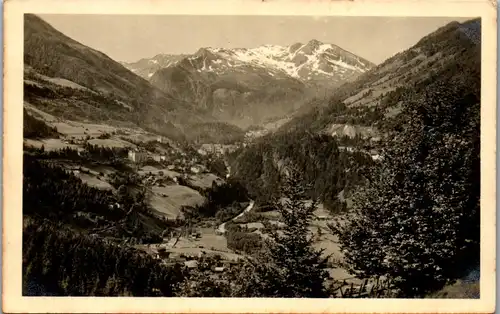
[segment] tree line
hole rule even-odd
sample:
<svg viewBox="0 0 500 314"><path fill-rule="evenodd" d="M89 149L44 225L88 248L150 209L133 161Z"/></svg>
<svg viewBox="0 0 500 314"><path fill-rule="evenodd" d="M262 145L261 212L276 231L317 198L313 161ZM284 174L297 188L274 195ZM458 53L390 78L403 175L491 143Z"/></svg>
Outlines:
<svg viewBox="0 0 500 314"><path fill-rule="evenodd" d="M34 117L28 113L26 109L23 109L23 128L24 138L41 138L60 137L56 127L52 127L48 126L45 122Z"/></svg>

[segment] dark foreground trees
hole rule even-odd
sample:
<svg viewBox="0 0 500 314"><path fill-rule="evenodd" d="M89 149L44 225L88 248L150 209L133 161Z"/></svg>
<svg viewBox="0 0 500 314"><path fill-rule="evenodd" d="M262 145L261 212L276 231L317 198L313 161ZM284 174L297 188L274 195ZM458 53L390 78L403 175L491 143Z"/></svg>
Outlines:
<svg viewBox="0 0 500 314"><path fill-rule="evenodd" d="M480 109L478 89L458 81L431 84L423 93L413 95L406 103L401 118L404 122L403 129L388 145L384 153L384 165L373 176L370 186L355 198L355 210L351 218L332 227L338 237L345 255L345 261L352 273L362 278L384 276L391 278L400 296L411 297L422 296L461 276L479 260L480 188Z"/></svg>
<svg viewBox="0 0 500 314"><path fill-rule="evenodd" d="M109 244L102 240L68 229L62 225L37 219L29 219L24 221L23 242L23 295L28 296L32 295L43 296L51 295L60 296L174 296L180 283L184 280L185 270L179 265L165 266L147 254L128 247Z"/></svg>
<svg viewBox="0 0 500 314"><path fill-rule="evenodd" d="M262 252L251 259L238 275L238 280L232 289L234 296L249 297L259 297L318 298L330 296L324 283L329 276L325 269L327 264L326 258L322 256L322 251L313 249L313 240L308 227L315 207L314 203L310 205L306 205L303 200L304 196L304 189L299 185L300 180L297 172L292 172L283 189L283 195L284 199L275 203L277 208L282 215L285 226L281 233L274 232L266 243L266 247Z"/></svg>

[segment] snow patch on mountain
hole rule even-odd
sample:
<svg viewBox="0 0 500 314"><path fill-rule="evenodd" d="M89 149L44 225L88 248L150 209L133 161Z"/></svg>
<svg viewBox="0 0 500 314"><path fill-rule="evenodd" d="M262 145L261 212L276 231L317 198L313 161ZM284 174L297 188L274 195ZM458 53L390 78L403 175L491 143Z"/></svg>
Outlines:
<svg viewBox="0 0 500 314"><path fill-rule="evenodd" d="M347 78L352 75L364 73L374 66L372 63L357 56L335 45L313 40L306 44L299 43L289 46L265 45L254 48L238 48L234 49L216 48L206 48L207 52L218 58L212 58L212 63L219 58L227 61L225 67L239 67L250 66L266 68L274 75L277 72L282 72L295 78L307 81L312 80L333 78L342 80ZM219 65L224 64L220 61L217 61Z"/></svg>
<svg viewBox="0 0 500 314"><path fill-rule="evenodd" d="M158 55L151 59L147 63L125 64L129 69L148 79L160 68L164 68L176 65L183 61L197 72L211 72L218 74L233 70L238 71L244 71L250 68L258 68L262 69L271 76L276 78L288 76L307 82L312 82L320 80L334 82L340 82L365 72L375 65L333 44L323 43L313 40L305 44L297 43L290 46L264 45L254 48L200 48L196 53L179 58L171 55Z"/></svg>

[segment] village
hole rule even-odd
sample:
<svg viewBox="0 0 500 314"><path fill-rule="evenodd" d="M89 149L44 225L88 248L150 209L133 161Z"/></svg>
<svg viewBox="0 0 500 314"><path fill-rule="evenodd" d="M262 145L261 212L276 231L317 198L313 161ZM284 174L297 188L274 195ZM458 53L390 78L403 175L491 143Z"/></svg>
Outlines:
<svg viewBox="0 0 500 314"><path fill-rule="evenodd" d="M131 169L135 182L148 191L148 202L155 214L168 220L175 220L183 216L182 208L200 206L206 199L203 191L211 188L214 182L218 184L223 183L229 176L231 168L226 160L226 155L248 145L247 143L237 143L230 145L203 143L184 146L167 138L138 130L116 129L106 128L102 125L91 125L68 121L58 124L59 130L63 131L60 138L41 140L25 140L25 144L38 147L43 146L48 150L56 151L66 147L77 150L80 156L88 155L88 145L121 151L119 160ZM211 274L222 274L230 270L231 266L250 256L247 252L228 246L228 231L225 223L221 223L212 218L187 228L183 227L162 236L159 242L149 243L128 239L127 244L157 259L165 265L181 264L190 269L206 268L208 262ZM247 213L242 207L241 213L231 219L244 235L256 240L269 238L270 229L280 233L283 223L276 211L261 212L253 210ZM106 189L117 189L118 185L112 181L122 177L124 173L105 165L106 161L95 164L66 166L85 182L91 186ZM339 249L332 239L327 227L331 217L328 212L321 207L315 214L314 220L310 227L316 239L315 246L319 249L325 249L325 254L339 254ZM350 278L344 269L333 267L328 271L338 278ZM223 171L217 172L210 167L213 160L222 163ZM106 236L113 243L113 236ZM131 181L123 181L125 185Z"/></svg>

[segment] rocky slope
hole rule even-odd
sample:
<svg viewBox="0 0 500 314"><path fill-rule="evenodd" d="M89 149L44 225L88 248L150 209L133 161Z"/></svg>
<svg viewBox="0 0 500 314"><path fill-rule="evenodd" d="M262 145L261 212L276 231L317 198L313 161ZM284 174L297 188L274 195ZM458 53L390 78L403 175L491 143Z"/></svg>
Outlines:
<svg viewBox="0 0 500 314"><path fill-rule="evenodd" d="M299 43L289 46L267 45L249 49L245 48L230 49L214 48L200 48L195 54L178 59L168 55L159 55L151 59L145 59L133 64L125 64L129 69L150 79L151 83L162 90L188 102L196 104L221 120L235 123L244 126L261 123L263 119L281 116L294 110L311 98L354 78L373 67L372 63L331 44L324 44L314 39L306 44ZM165 67L158 70L161 65Z"/></svg>
<svg viewBox="0 0 500 314"><path fill-rule="evenodd" d="M305 82L313 84L323 81L330 86L349 79L365 72L376 65L335 45L323 43L316 40L312 40L306 44L298 43L289 46L265 45L254 48L238 48L234 49L212 48L202 48L208 53L214 54L211 58L206 59L199 71L213 71L217 73L225 72L229 68L251 66L264 68L273 75L277 72L283 72L290 76ZM193 58L197 56L160 54L152 58L139 60L133 63L122 63L130 70L145 78L151 78L158 69L172 66L184 58Z"/></svg>

